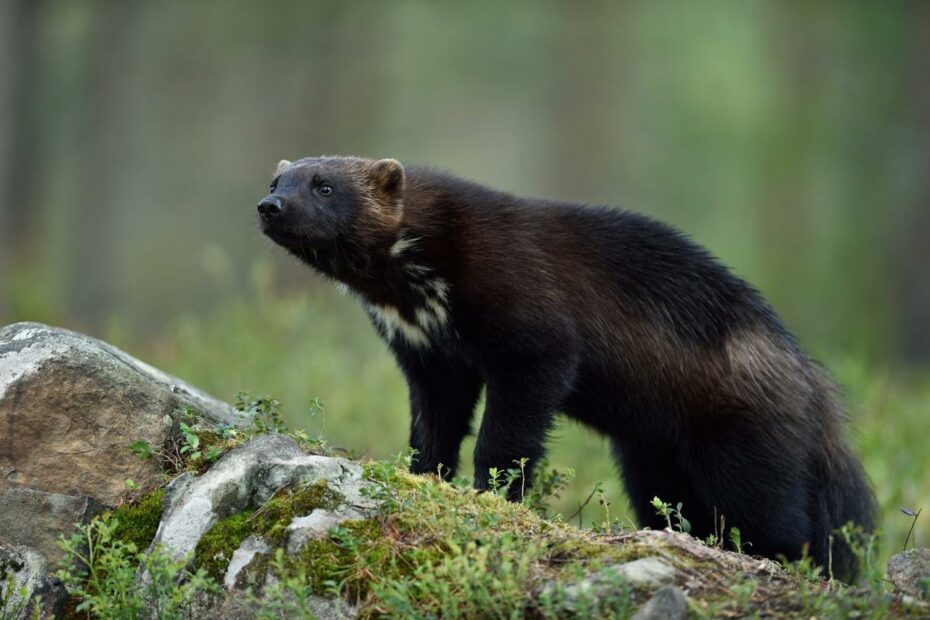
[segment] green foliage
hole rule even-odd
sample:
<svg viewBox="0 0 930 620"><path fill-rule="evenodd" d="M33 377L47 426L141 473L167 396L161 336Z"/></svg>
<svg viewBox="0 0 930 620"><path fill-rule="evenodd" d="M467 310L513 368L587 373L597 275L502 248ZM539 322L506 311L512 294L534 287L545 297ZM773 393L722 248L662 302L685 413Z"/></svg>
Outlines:
<svg viewBox="0 0 930 620"><path fill-rule="evenodd" d="M317 620L315 615L310 611L309 602L315 594L313 587L304 567L300 566L292 569L292 564L287 561L283 549L277 548L269 566L276 579L272 584L264 588L260 597L250 590L247 596L249 607L259 620L278 620L282 618L304 620Z"/></svg>
<svg viewBox="0 0 930 620"><path fill-rule="evenodd" d="M180 436L164 451L153 449L147 442L140 440L129 445L129 450L143 460L157 456L165 466L166 473L173 475L182 471L202 472L229 450L243 444L250 439L265 433L280 433L292 438L307 452L321 454L329 453L324 440L319 437L311 437L303 430L290 430L283 420L280 411L280 402L273 398L263 397L251 399L247 393L239 392L236 401L236 410L242 419L243 424L236 426L230 424L210 425L205 426L200 423L200 414L194 407L188 406L181 413L178 429ZM323 417L323 410L321 400L313 398L308 405L308 414ZM126 485L131 492L136 489L135 481L127 480Z"/></svg>
<svg viewBox="0 0 930 620"><path fill-rule="evenodd" d="M860 570L860 583L869 584L883 584L885 575L884 564L879 559L879 533L865 532L861 526L848 523L840 528L838 533L841 540L847 544L858 562Z"/></svg>
<svg viewBox="0 0 930 620"><path fill-rule="evenodd" d="M744 553L744 546L739 528L735 527L731 527L728 532L728 537L733 549L738 553Z"/></svg>
<svg viewBox="0 0 930 620"><path fill-rule="evenodd" d="M534 593L543 581L560 574L575 575L624 556L627 551L620 547L588 541L588 535L571 531L559 523L546 521L524 506L509 502L495 493L479 493L443 483L436 476L413 476L405 471L409 455L401 454L394 460L366 464L365 475L373 483L364 493L382 503L377 518L345 523L322 539L311 541L297 560L289 565L290 576L303 574L316 592L336 592L363 605L363 612L401 617L523 617L526 613L543 614L543 609ZM553 605L559 598L550 597Z"/></svg>
<svg viewBox="0 0 930 620"><path fill-rule="evenodd" d="M252 532L252 525L249 521L251 511L243 511L220 520L212 526L210 530L204 534L198 543L195 552L194 561L197 566L203 569L214 579L221 580L225 574L234 552L240 545Z"/></svg>
<svg viewBox="0 0 930 620"><path fill-rule="evenodd" d="M522 541L509 533L483 542L469 541L462 546L450 542L449 552L433 563L420 564L407 575L377 584L373 590L380 611L392 617L461 618L522 618L529 603L527 599L527 586L533 577L532 564L540 558L543 551L537 543Z"/></svg>
<svg viewBox="0 0 930 620"><path fill-rule="evenodd" d="M186 567L187 561L176 561L158 547L149 553L140 553L136 544L118 538L120 524L114 517L108 520L94 519L89 524L79 526L71 537L61 539L60 545L64 552L58 575L72 596L78 600L75 611L88 613L98 618L132 620L152 616L171 620L188 616L195 596L198 592L215 592L219 587L201 569L191 573Z"/></svg>
<svg viewBox="0 0 930 620"><path fill-rule="evenodd" d="M214 592L236 548L250 535L262 536L276 551L269 556L258 556L246 570L246 583L252 583L247 605L259 618L312 617L307 605L313 595L323 595L356 605L362 617L471 618L628 618L650 593L634 589L620 579L595 590L573 588L579 579L610 564L661 554L695 575L721 569L652 539L637 543L603 526L604 536L541 518L530 506L507 501L497 493L483 493L442 482L437 476L415 476L406 471L411 459L409 450L390 461L372 461L364 465L365 495L381 503L373 517L344 522L292 554L283 553L287 526L295 517L319 508L335 509L345 500L322 482L307 487L283 490L264 503L221 520L203 537L192 559L192 570L167 558L159 549L147 556L136 551L149 541L161 491L138 499L80 529L65 545L70 568L63 577L76 594L80 609L99 617L136 618L144 608L159 608L160 617L176 617L188 609L197 589ZM748 573L723 571L698 590L691 590L693 612L700 617L771 615L877 618L894 611L875 563L875 538L848 527L838 533L862 559L868 577L864 588L850 589L820 579L820 571L806 559L788 567L797 583L763 579ZM674 530L683 528L682 508L656 500L656 507ZM558 488L562 474L558 474L542 487ZM137 580L138 567L152 576L151 582ZM739 547L739 532L730 529L730 538ZM269 569L276 578L268 582L261 578Z"/></svg>
<svg viewBox="0 0 930 620"><path fill-rule="evenodd" d="M144 459L151 458L154 453L150 445L144 441L140 440L130 444L129 449L140 458Z"/></svg>
<svg viewBox="0 0 930 620"><path fill-rule="evenodd" d="M902 513L912 518L911 524L904 541L902 551L906 551L910 540L923 509L919 509L915 512L908 508L902 506L898 508Z"/></svg>
<svg viewBox="0 0 930 620"><path fill-rule="evenodd" d="M674 529L681 532L688 533L691 531L691 526L689 521L683 516L682 512L683 504L680 502L674 507L670 504L664 502L658 497L654 497L651 504L656 511L656 514L666 519L667 525L669 529ZM672 521L673 517L676 521L675 527L673 528Z"/></svg>
<svg viewBox="0 0 930 620"><path fill-rule="evenodd" d="M25 586L18 586L14 574L14 567L4 564L0 564L0 620L18 620L25 616L30 604L30 593ZM38 620L40 616L39 605L35 603L32 608L34 617Z"/></svg>
<svg viewBox="0 0 930 620"><path fill-rule="evenodd" d="M281 403L276 399L269 397L259 397L252 400L248 393L239 391L236 396L235 403L236 412L245 420L245 428L241 433L247 439L265 433L277 433L286 435L292 438L306 451L320 454L327 453L325 440L321 437L310 437L304 430L291 430L284 421L281 411ZM324 417L324 410L322 402L319 398L314 397L309 402L306 408L307 418ZM234 427L224 426L220 428L221 438L234 437L240 434Z"/></svg>
<svg viewBox="0 0 930 620"><path fill-rule="evenodd" d="M262 397L251 400L247 392L239 392L236 396L235 406L237 411L244 416L254 431L258 433L268 432L279 433L287 433L287 427L281 417L279 400L268 397Z"/></svg>
<svg viewBox="0 0 930 620"><path fill-rule="evenodd" d="M535 474L532 487L523 494L523 504L544 518L555 518L559 515L552 508L553 502L558 501L562 494L575 478L575 470L571 468L553 467L546 460L539 465Z"/></svg>
<svg viewBox="0 0 930 620"><path fill-rule="evenodd" d="M179 429L181 437L177 453L188 463L197 467L201 462L208 464L217 460L224 452L226 448L221 440L234 438L237 434L231 426L222 426L217 430L207 430L196 427L199 415L195 407L189 406L184 409L182 420L179 424ZM204 442L202 438L212 438L215 440L208 444Z"/></svg>
<svg viewBox="0 0 930 620"><path fill-rule="evenodd" d="M526 459L522 459L516 463L518 467L501 470L495 467L489 468L488 472L489 476L488 483L489 491L506 498L511 488L516 482L523 482L523 478L521 473L526 463ZM519 497L524 496L522 487Z"/></svg>

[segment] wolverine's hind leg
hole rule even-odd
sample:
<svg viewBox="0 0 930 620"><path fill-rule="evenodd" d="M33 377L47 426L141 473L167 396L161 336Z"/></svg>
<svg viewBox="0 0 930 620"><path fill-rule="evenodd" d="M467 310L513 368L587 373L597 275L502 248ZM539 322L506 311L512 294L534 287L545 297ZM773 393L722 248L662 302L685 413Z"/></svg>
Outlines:
<svg viewBox="0 0 930 620"><path fill-rule="evenodd" d="M727 529L737 527L749 553L769 557L785 556L789 560L799 559L804 547L813 541L813 525L810 486L813 482L811 474L810 452L800 435L783 428L781 435L761 432L765 429L764 421L731 419L698 437L690 438L689 445L682 453L682 464L700 501L725 518Z"/></svg>
<svg viewBox="0 0 930 620"><path fill-rule="evenodd" d="M714 517L692 487L688 474L680 468L674 451L658 445L649 445L632 441L619 441L615 439L612 443L614 455L619 465L627 495L641 527L660 529L667 527L667 520L658 514L651 501L657 496L661 501L676 507L681 502L681 514L688 520L693 535L703 538L714 532ZM673 526L678 527L678 521L673 518Z"/></svg>

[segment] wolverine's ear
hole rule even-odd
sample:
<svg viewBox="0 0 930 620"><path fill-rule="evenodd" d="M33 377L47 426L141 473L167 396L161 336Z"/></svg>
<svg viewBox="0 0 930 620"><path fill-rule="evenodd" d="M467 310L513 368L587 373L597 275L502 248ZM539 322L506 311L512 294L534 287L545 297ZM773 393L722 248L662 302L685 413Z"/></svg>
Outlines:
<svg viewBox="0 0 930 620"><path fill-rule="evenodd" d="M278 176L283 173L284 170L291 165L291 161L282 159L278 164L275 172L275 176Z"/></svg>
<svg viewBox="0 0 930 620"><path fill-rule="evenodd" d="M402 164L396 160L392 159L382 159L374 163L370 169L370 173L376 187L389 196L394 196L400 193L404 189L405 179L405 172Z"/></svg>

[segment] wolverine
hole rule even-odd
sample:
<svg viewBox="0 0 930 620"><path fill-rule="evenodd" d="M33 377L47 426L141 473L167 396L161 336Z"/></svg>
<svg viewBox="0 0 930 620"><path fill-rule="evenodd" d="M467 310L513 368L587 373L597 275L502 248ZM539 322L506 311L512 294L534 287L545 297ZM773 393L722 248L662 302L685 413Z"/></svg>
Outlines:
<svg viewBox="0 0 930 620"><path fill-rule="evenodd" d="M795 560L805 552L839 578L852 579L856 570L855 556L833 532L850 521L870 532L874 527L874 499L865 475L846 438L844 409L827 371L809 358L760 294L703 249L667 225L630 211L514 196L427 167L405 166L393 159L322 157L279 162L269 194L258 203L258 224L265 235L324 276L337 281L359 298L381 338L388 344L409 386L413 472L454 476L463 439L469 433L481 390L487 397L474 451L475 487L488 488L490 467L505 471L526 458L522 481L510 487L512 500L530 483L557 411L609 437L628 496L642 526L663 527L649 500L681 503L695 536L714 534L722 516L727 527L738 527L752 554Z"/></svg>

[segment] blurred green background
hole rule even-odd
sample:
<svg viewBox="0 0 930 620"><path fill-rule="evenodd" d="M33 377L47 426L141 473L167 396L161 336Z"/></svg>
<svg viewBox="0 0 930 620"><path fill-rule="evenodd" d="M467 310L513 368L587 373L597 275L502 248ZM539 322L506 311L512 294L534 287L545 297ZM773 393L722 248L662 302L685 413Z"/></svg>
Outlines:
<svg viewBox="0 0 930 620"><path fill-rule="evenodd" d="M761 289L812 353L833 369L849 395L853 434L885 509L886 552L901 545L909 523L896 506L930 507L930 161L930 3L705 1L701 2L293 2L4 0L0 10L0 323L37 319L98 335L228 400L240 389L281 398L290 424L326 434L330 442L376 458L398 453L407 443L406 389L360 309L256 233L254 210L278 159L318 154L354 154L434 165L512 192L627 207L659 217L686 231ZM611 517L627 511L604 441L566 422L555 432L552 460L579 474L558 505L568 515L601 479L613 501ZM307 420L302 406L313 396L327 404L323 419ZM584 513L588 521L604 518L593 506ZM930 544L918 523L919 542Z"/></svg>

